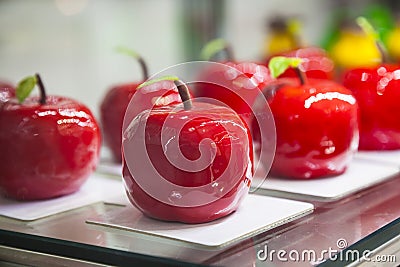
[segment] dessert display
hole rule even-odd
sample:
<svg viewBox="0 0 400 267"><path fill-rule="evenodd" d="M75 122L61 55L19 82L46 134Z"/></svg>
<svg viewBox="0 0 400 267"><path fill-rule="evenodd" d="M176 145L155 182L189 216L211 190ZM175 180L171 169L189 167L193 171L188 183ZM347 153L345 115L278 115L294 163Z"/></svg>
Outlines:
<svg viewBox="0 0 400 267"><path fill-rule="evenodd" d="M100 129L90 110L78 101L65 97L60 96L46 95L45 89L39 75L35 74L21 81L15 91L7 89L7 95L1 88L0 109L0 143L1 150L0 157L0 192L7 197L20 200L35 200L52 198L72 193L78 190L97 166L101 142ZM40 96L28 97L37 83L40 90Z"/></svg>
<svg viewBox="0 0 400 267"><path fill-rule="evenodd" d="M298 74L298 78L281 78L272 83L263 90L271 109L275 121L277 137L276 153L271 170L271 175L299 179L310 179L338 175L345 171L358 145L358 107L355 99L349 90L334 82L327 80L307 78L298 68L302 59L294 58L276 57L270 60L269 68L273 76L277 77L288 67L293 67ZM255 143L261 141L256 129L253 124Z"/></svg>
<svg viewBox="0 0 400 267"><path fill-rule="evenodd" d="M183 104L158 106L146 110L141 113L124 127L123 144L123 177L126 191L131 202L146 215L153 218L169 221L177 221L187 223L204 223L223 217L235 211L247 193L249 189L253 173L253 161L252 140L248 129L239 116L230 108L202 102L192 101L186 85L172 77L166 77L167 81L172 81L178 89L181 96ZM139 87L139 91L160 82L151 80Z"/></svg>
<svg viewBox="0 0 400 267"><path fill-rule="evenodd" d="M73 265L77 262L90 265L190 265L233 266L284 265L288 262L301 262L305 265L343 264L352 265L370 262L396 262L397 237L400 233L400 211L397 207L400 184L400 87L400 19L396 25L394 17L400 9L400 1L385 1L386 10L372 9L380 4L375 1L338 1L274 3L268 0L263 3L215 1L174 1L155 3L122 1L118 4L108 1L43 1L40 5L7 1L1 4L7 37L1 44L2 76L0 83L0 254L5 256L4 263L47 265ZM40 76L36 74L14 84L13 79L25 71L37 67L51 74L60 91L46 90ZM112 49L116 43L130 43L150 56L155 72L151 72L140 54L122 46L116 49L130 59L115 65ZM110 84L119 75L131 75L126 83ZM353 19L363 14L371 23L362 18Z"/></svg>
<svg viewBox="0 0 400 267"><path fill-rule="evenodd" d="M385 49L377 34L367 20L359 17L358 22L366 31L365 35L369 35L370 41L372 45L376 44L377 48L381 53L380 60L382 63L372 66L360 66L356 68L350 69L345 72L343 79L343 85L352 91L360 107L360 137L359 150L389 150L400 149L400 123L399 119L400 113L400 109L397 100L400 96L400 65L387 63L387 57Z"/></svg>

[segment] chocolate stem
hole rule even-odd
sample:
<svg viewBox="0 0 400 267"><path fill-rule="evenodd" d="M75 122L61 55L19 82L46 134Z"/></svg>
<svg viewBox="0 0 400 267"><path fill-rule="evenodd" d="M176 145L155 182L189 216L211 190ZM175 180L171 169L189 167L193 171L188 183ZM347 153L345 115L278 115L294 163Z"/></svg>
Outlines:
<svg viewBox="0 0 400 267"><path fill-rule="evenodd" d="M304 72L302 71L297 67L294 68L294 69L300 81L300 84L303 85L306 83L307 79L307 78Z"/></svg>
<svg viewBox="0 0 400 267"><path fill-rule="evenodd" d="M234 59L233 50L231 46L227 44L226 44L224 48L221 50L225 53L227 60L228 61L233 61Z"/></svg>
<svg viewBox="0 0 400 267"><path fill-rule="evenodd" d="M184 106L185 111L186 110L190 110L192 107L192 103L189 92L188 88L185 83L184 83L180 80L175 80L174 83L178 90L180 96Z"/></svg>
<svg viewBox="0 0 400 267"><path fill-rule="evenodd" d="M147 80L149 78L148 69L146 64L144 60L140 55L137 59L141 67L142 72L143 80Z"/></svg>
<svg viewBox="0 0 400 267"><path fill-rule="evenodd" d="M35 74L36 80L37 80L37 84L39 88L40 92L40 96L39 103L42 105L46 104L46 95L45 88L43 84L43 83L39 74Z"/></svg>

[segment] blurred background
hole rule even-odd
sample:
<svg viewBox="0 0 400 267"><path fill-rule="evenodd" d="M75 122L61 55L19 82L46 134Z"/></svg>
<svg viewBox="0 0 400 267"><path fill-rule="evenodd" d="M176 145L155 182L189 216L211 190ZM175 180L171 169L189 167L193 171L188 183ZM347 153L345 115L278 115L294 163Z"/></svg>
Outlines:
<svg viewBox="0 0 400 267"><path fill-rule="evenodd" d="M24 77L39 72L50 94L65 95L75 98L86 104L98 115L98 106L105 93L112 85L129 82L141 79L139 65L132 59L115 51L115 47L122 45L135 50L147 61L151 73L156 73L169 66L182 62L200 59L200 51L206 42L217 37L225 38L231 45L237 60L263 61L274 49L270 47L275 31L281 29L281 18L287 20L291 30L299 39L302 45L317 45L329 50L337 38L340 26L360 15L369 16L382 25L384 30L395 29L400 1L393 1L283 0L147 0L123 0L119 1L103 0L0 0L0 79L15 84Z"/></svg>

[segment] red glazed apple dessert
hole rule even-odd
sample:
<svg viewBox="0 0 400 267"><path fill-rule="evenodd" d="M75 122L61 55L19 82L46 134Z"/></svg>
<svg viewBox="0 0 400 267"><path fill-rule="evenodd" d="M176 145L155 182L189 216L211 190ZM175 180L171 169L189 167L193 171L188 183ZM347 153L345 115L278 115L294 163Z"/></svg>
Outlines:
<svg viewBox="0 0 400 267"><path fill-rule="evenodd" d="M139 82L124 84L116 86L110 89L105 96L101 104L100 111L102 128L104 137L105 145L109 147L116 162L122 162L121 148L122 140L122 129L125 113L129 103L134 94L137 94L137 87L148 79L148 74L147 67L143 59L139 55L132 51L123 49L123 52L129 54L138 60L142 69L143 75L143 79ZM151 89L140 93L141 95L141 100L137 102L136 113L135 115L148 108L152 107L154 104L158 106L181 103L179 95L173 83L169 81L164 81ZM131 117L133 114L131 111ZM161 95L162 97L158 99Z"/></svg>
<svg viewBox="0 0 400 267"><path fill-rule="evenodd" d="M79 102L65 97L55 96L46 96L40 77L36 75L23 80L19 85L16 92L16 97L11 96L7 99L0 100L0 148L0 189L1 193L8 197L23 200L35 200L52 198L72 193L78 190L96 168L101 141L99 128L90 110ZM34 87L37 82L41 93L40 97L30 97L26 98Z"/></svg>
<svg viewBox="0 0 400 267"><path fill-rule="evenodd" d="M100 116L103 135L105 145L110 149L114 160L118 162L122 161L121 153L122 133L123 118L127 107L138 85L139 85L148 79L148 71L144 59L137 54L131 51L124 50L124 53L131 53L131 56L137 59L142 69L143 76L142 81L118 85L110 89L103 98L100 108Z"/></svg>
<svg viewBox="0 0 400 267"><path fill-rule="evenodd" d="M360 107L360 137L359 150L387 150L400 149L400 107L397 101L400 96L400 66L381 63L376 66L360 67L349 70L344 74L343 85L352 91ZM378 47L382 54L382 61L385 61L386 55L383 46L376 40ZM364 18L358 18L359 24L368 23Z"/></svg>
<svg viewBox="0 0 400 267"><path fill-rule="evenodd" d="M235 211L244 197L248 192L253 172L253 164L251 140L248 130L240 118L232 109L207 103L191 102L186 86L178 81L174 81L184 101L183 105L171 105L149 109L141 113L131 122L124 126L123 149L124 160L123 165L123 174L126 191L131 202L147 216L162 220L189 223L201 223L211 221L225 216Z"/></svg>
<svg viewBox="0 0 400 267"><path fill-rule="evenodd" d="M358 119L357 115L358 109L356 101L349 90L338 84L331 81L318 79L306 79L304 74L299 71L297 67L301 60L294 58L275 57L270 61L270 71L276 77L289 66L295 67L300 78L288 78L278 79L263 91L268 101L275 121L277 138L276 152L271 171L271 175L300 179L307 179L337 175L344 172L357 148L358 142ZM259 142L259 135L253 123L255 141Z"/></svg>
<svg viewBox="0 0 400 267"><path fill-rule="evenodd" d="M289 57L294 57L302 59L302 63L298 66L305 74L308 78L325 79L334 79L334 65L333 61L322 48L316 47L304 47L299 49L288 52L282 54L282 56ZM287 77L297 77L297 75L293 68L289 68L279 76L280 78Z"/></svg>
<svg viewBox="0 0 400 267"><path fill-rule="evenodd" d="M235 62L231 60L232 54L230 47L221 38L208 43L203 51L212 51L204 54L213 54L217 51L221 50L226 51L229 59L223 63L214 65L203 71L198 78L199 83L195 84L195 97L203 97L218 100L227 105L235 111L248 123L251 116L252 106L256 98L261 94L261 90L267 83L271 81L268 69L264 65L250 62Z"/></svg>

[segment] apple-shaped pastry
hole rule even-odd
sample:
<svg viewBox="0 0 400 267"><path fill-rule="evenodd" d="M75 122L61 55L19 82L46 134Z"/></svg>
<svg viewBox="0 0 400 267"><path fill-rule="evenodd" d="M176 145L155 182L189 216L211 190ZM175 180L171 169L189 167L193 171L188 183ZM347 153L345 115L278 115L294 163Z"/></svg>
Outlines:
<svg viewBox="0 0 400 267"><path fill-rule="evenodd" d="M400 96L400 66L383 63L373 67L360 67L349 70L344 74L343 81L343 85L352 91L360 107L360 137L359 150L387 150L400 149L400 107L397 101ZM386 61L385 51L379 39L375 39L378 47L382 54L382 61ZM358 22L366 29L372 30L370 24L364 25L368 21L359 17ZM376 38L379 35L375 34Z"/></svg>
<svg viewBox="0 0 400 267"><path fill-rule="evenodd" d="M146 64L144 60L140 55L133 51L125 48L120 48L120 52L127 54L136 59L139 63L141 67L143 76L142 81L118 85L110 89L104 97L100 107L100 112L101 122L105 145L110 148L114 161L118 162L122 162L121 146L122 142L122 129L125 113L129 103L134 94L137 93L137 87L148 79L148 72ZM130 115L133 116L154 105L159 106L175 103L176 104L181 102L179 95L172 81L161 81L149 90L140 93L141 95L140 101L137 101L137 105L135 114L131 113Z"/></svg>
<svg viewBox="0 0 400 267"><path fill-rule="evenodd" d="M400 107L397 101L400 96L400 66L388 65L382 64L376 67L357 68L348 71L344 76L343 85L352 91L360 107L360 139L359 150L387 150L400 149Z"/></svg>
<svg viewBox="0 0 400 267"><path fill-rule="evenodd" d="M269 68L273 76L277 77L290 66L295 68L300 78L285 78L279 79L263 90L268 101L275 121L277 141L275 157L271 169L271 175L299 179L307 179L337 175L344 172L357 148L358 142L358 107L355 99L349 90L338 84L329 80L313 79L306 79L305 75L297 68L301 61L297 58L276 57L270 60ZM253 133L255 142L261 142L256 126L253 122Z"/></svg>
<svg viewBox="0 0 400 267"><path fill-rule="evenodd" d="M125 48L119 48L120 52L130 55L138 61L141 67L143 77L141 81L117 85L108 90L101 103L100 108L100 119L103 135L104 143L111 151L113 158L116 162L122 162L121 154L122 132L123 119L127 107L138 85L139 85L148 79L148 71L147 66L143 58L139 54Z"/></svg>
<svg viewBox="0 0 400 267"><path fill-rule="evenodd" d="M100 147L101 143L100 130L96 121L89 109L82 104L70 98L58 96L46 96L43 84L38 74L27 78L20 82L16 91L16 96L4 101L0 101L0 184L0 192L7 197L22 200L35 200L52 198L76 192L95 169L98 161ZM37 83L40 89L40 97L27 97Z"/></svg>
<svg viewBox="0 0 400 267"><path fill-rule="evenodd" d="M183 104L171 105L149 109L141 113L130 122L124 124L123 147L123 177L127 194L131 202L147 216L162 220L189 223L201 223L211 221L227 215L235 211L244 197L248 192L253 173L253 155L250 135L248 129L238 115L230 108L207 103L191 102L186 85L174 78L177 87L182 97ZM151 86L151 82L144 86Z"/></svg>
<svg viewBox="0 0 400 267"><path fill-rule="evenodd" d="M198 78L199 82L195 84L195 96L215 99L224 103L230 107L240 115L244 120L248 122L252 112L252 106L255 100L260 94L262 88L271 80L268 69L264 65L250 62L232 62L232 54L230 46L223 39L216 39L207 44L203 50L204 58L210 58L218 51L225 51L229 61L213 66L203 71Z"/></svg>
<svg viewBox="0 0 400 267"><path fill-rule="evenodd" d="M308 78L325 79L334 79L334 64L333 60L329 58L328 54L322 48L309 46L301 48L291 51L283 53L279 56L290 57L294 57L302 59L302 61L299 66L300 70L303 71ZM297 77L297 75L293 68L288 68L285 72L280 75L279 78L288 77Z"/></svg>

